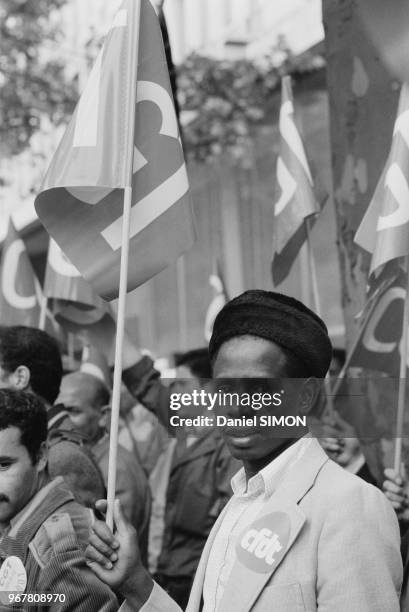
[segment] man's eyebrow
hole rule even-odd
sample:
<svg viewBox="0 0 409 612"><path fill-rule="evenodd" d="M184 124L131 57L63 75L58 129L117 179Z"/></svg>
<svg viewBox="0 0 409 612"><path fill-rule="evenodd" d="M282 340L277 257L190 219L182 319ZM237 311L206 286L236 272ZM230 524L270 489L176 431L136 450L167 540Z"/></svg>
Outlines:
<svg viewBox="0 0 409 612"><path fill-rule="evenodd" d="M14 462L18 460L18 458L17 457L9 456L5 456L7 455L1 456L0 454L0 462L7 462L5 461Z"/></svg>

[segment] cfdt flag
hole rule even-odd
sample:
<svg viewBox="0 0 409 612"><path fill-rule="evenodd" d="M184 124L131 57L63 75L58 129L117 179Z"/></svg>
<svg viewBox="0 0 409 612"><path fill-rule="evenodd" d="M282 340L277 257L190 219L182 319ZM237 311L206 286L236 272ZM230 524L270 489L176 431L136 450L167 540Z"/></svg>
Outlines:
<svg viewBox="0 0 409 612"><path fill-rule="evenodd" d="M399 371L402 346L404 301L406 293L405 284L405 274L401 272L387 283L383 283L372 297L366 308L366 316L360 331L360 338L355 349L348 359L349 367L361 367L386 373L392 376L399 376Z"/></svg>
<svg viewBox="0 0 409 612"><path fill-rule="evenodd" d="M357 244L372 254L370 275L380 266L396 258L409 254L409 187L408 183L409 175L409 87L403 84L401 93L397 116L394 127L391 150L386 165L369 206L358 229L354 239Z"/></svg>
<svg viewBox="0 0 409 612"><path fill-rule="evenodd" d="M314 186L303 143L295 121L293 100L290 76L282 78L282 100L279 120L280 142L280 150L277 162L277 181L281 191L280 196L274 207L273 249L272 273L274 285L278 285L286 278L297 255L307 236L305 224L305 219L320 212L320 208L314 193Z"/></svg>
<svg viewBox="0 0 409 612"><path fill-rule="evenodd" d="M39 322L41 291L29 259L24 242L20 237L10 217L7 235L3 244L0 273L1 280L0 293L0 325L23 325L37 327Z"/></svg>
<svg viewBox="0 0 409 612"><path fill-rule="evenodd" d="M206 341L209 342L212 334L214 322L216 317L219 312L228 301L227 293L224 281L217 261L215 261L213 271L209 278L209 283L213 291L213 296L206 313L204 329L204 336Z"/></svg>
<svg viewBox="0 0 409 612"><path fill-rule="evenodd" d="M150 0L125 0L116 16L69 125L49 168L35 206L42 223L74 265L101 296L111 299L118 294L124 188L127 184L126 161L133 155L133 170L128 291L140 285L165 267L191 246L194 238L193 222L188 192L188 181L158 20ZM129 143L130 119L134 114L135 118L134 142ZM129 107L133 89L136 97L135 109ZM137 45L137 58L132 51Z"/></svg>

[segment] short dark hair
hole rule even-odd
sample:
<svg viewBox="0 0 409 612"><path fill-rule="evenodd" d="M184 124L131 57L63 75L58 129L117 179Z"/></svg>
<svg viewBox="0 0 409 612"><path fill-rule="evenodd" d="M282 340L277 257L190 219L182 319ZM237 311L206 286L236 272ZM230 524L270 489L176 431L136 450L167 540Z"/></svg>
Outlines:
<svg viewBox="0 0 409 612"><path fill-rule="evenodd" d="M58 395L63 371L60 351L57 341L44 331L35 328L22 326L0 326L0 365L9 373L14 372L19 366L24 365L30 370L30 386L33 392L51 404L53 404Z"/></svg>
<svg viewBox="0 0 409 612"><path fill-rule="evenodd" d="M211 366L208 349L206 348L198 348L182 353L175 354L175 363L176 367L184 365L189 368L194 376L200 379L210 379L212 375L211 370Z"/></svg>
<svg viewBox="0 0 409 612"><path fill-rule="evenodd" d="M38 461L41 444L47 440L47 418L46 407L39 397L29 392L6 389L0 389L0 430L4 430L10 427L15 427L19 429L21 433L20 443L26 448L34 465Z"/></svg>

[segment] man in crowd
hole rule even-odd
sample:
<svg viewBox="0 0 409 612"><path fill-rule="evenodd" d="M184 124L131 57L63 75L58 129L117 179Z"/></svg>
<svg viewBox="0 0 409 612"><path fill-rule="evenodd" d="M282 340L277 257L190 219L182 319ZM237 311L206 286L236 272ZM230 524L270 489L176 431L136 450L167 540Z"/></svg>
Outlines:
<svg viewBox="0 0 409 612"><path fill-rule="evenodd" d="M2 573L2 591L0 595L0 610L8 610L9 594L4 588L11 592L20 591L26 582L26 594L57 594L58 601L51 604L33 602L21 605L17 609L98 612L113 612L119 608L115 594L86 566L84 553L91 523L91 511L77 503L61 477L51 480L47 470L47 417L45 407L39 398L31 393L2 389L0 393L0 555L6 571Z"/></svg>
<svg viewBox="0 0 409 612"><path fill-rule="evenodd" d="M263 610L290 611L300 608L319 611L388 612L398 611L402 574L397 520L390 503L379 490L338 466L328 458L316 440L307 435L297 440L296 435L282 437L271 427L261 427L259 422L245 427L228 425L223 432L230 452L243 463L243 469L232 479L233 495L211 531L196 574L187 610L191 612L242 612ZM214 379L234 379L239 388L251 387L251 378L268 387L280 389L282 404L279 409L263 407L258 414L308 414L313 407L331 360L331 347L326 327L322 320L297 300L273 292L248 291L228 303L217 316L209 348ZM136 541L116 508L118 559L112 565L107 558L113 551L113 536L104 523L96 522L87 552L90 564L98 576L112 586L119 588L134 611L181 610L152 580L141 564ZM230 417L251 416L248 406L236 405L228 408Z"/></svg>
<svg viewBox="0 0 409 612"><path fill-rule="evenodd" d="M207 538L215 521L231 495L230 479L241 465L230 455L218 430L208 427L192 427L183 429L177 440L170 469L164 518L164 536L155 579L184 610L187 604L195 573ZM195 389L208 387L211 376L211 368L207 349L196 349L176 356L175 361L177 368L175 381L171 385L171 393L191 393Z"/></svg>
<svg viewBox="0 0 409 612"><path fill-rule="evenodd" d="M101 473L92 457L83 447L80 439L74 432L66 411L59 405L53 405L58 395L63 371L58 343L44 331L34 328L22 326L0 326L0 388L31 391L41 398L47 409L49 451L48 468L51 477L62 476L73 493L77 501L89 507L93 507L96 500L104 496L104 485Z"/></svg>
<svg viewBox="0 0 409 612"><path fill-rule="evenodd" d="M231 495L230 479L241 465L228 453L225 443L217 430L209 427L172 428L169 424L169 409L170 393L190 393L195 389L209 386L211 367L207 349L196 349L175 356L176 376L169 389L162 384L149 356L138 354L134 347L128 346L124 356L128 366L136 359L137 364L127 368L123 377L128 388L136 399L153 412L176 440L168 479L162 548L158 561L155 577L158 582L182 608L186 606L194 577L204 545L214 523Z"/></svg>
<svg viewBox="0 0 409 612"><path fill-rule="evenodd" d="M60 392L57 401L64 406L72 422L74 429L84 437L85 442L95 458L104 478L105 485L107 485L109 456L109 439L106 428L106 411L109 411L110 393L106 385L98 378L90 374L79 371L65 375L62 380ZM126 517L136 529L143 559L146 565L147 557L148 532L151 504L149 486L145 473L135 457L119 444L118 448L116 493L122 504Z"/></svg>
<svg viewBox="0 0 409 612"><path fill-rule="evenodd" d="M362 478L371 484L377 486L376 480L372 474L362 451L359 439L357 438L355 429L335 410L325 424L323 429L326 436L319 439L320 443L331 459L348 471ZM344 349L333 349L333 354L330 367L330 372L332 384L335 384L336 380L340 373L345 363L346 354Z"/></svg>

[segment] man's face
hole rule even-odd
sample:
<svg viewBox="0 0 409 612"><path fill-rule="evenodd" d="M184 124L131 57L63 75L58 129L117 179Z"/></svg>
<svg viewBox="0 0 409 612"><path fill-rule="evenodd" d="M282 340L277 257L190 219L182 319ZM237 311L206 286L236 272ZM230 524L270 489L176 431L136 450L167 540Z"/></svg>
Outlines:
<svg viewBox="0 0 409 612"><path fill-rule="evenodd" d="M292 385L291 380L283 378L286 362L285 356L279 346L269 341L248 335L234 338L222 344L215 361L213 370L215 379L236 379L232 385L239 391L251 393L253 383L257 385L257 381L249 381L248 392L246 386L246 379L267 379L258 381L270 394L283 391L281 406L264 406L259 410L255 411L248 407L244 408L235 406L226 408L225 416L235 418L244 416L249 417L273 414L279 416L288 412L288 407L295 408L298 400L298 394L296 390L296 380ZM231 454L235 457L244 461L260 460L273 454L288 442L287 438L279 437L272 427L258 425L249 427L226 427L223 433Z"/></svg>
<svg viewBox="0 0 409 612"><path fill-rule="evenodd" d="M21 431L14 426L0 431L0 526L6 527L11 519L22 510L38 489L40 476L44 471L46 464L45 443L43 446L41 455L37 463L33 465L31 458L26 448L21 442Z"/></svg>
<svg viewBox="0 0 409 612"><path fill-rule="evenodd" d="M101 409L93 405L93 393L91 388L84 381L75 379L75 377L67 376L62 381L59 395L57 399L57 403L62 403L67 411L71 421L75 430L87 437L89 442L95 442L101 436L101 428L100 424L101 416Z"/></svg>

